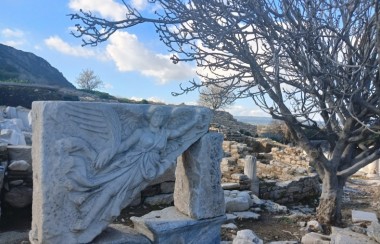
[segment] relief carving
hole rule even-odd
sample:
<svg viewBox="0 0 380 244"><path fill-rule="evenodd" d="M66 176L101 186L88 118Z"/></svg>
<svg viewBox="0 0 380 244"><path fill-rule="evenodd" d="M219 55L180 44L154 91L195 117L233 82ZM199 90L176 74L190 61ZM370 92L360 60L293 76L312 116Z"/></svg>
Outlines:
<svg viewBox="0 0 380 244"><path fill-rule="evenodd" d="M89 242L105 229L135 197L142 190L153 180L160 176L176 162L176 158L192 144L207 132L210 119L210 110L198 107L181 107L169 106L137 105L49 102L40 102L32 106L40 108L34 110L38 115L37 124L42 123L46 128L42 132L37 132L36 141L40 141L42 149L53 147L42 159L37 159L35 168L40 168L35 173L43 176L35 180L37 184L49 184L43 181L49 177L53 183L51 187L44 186L41 192L36 191L34 198L39 198L44 202L45 193L54 194L53 201L57 206L41 207L48 220L57 214L58 208L63 208L60 218L61 224L49 227L46 220L33 220L31 237L37 244L45 240L58 243L63 240L73 243L84 243ZM43 224L50 229L48 233L41 233ZM48 165L44 159L53 159ZM50 112L48 116L42 112Z"/></svg>

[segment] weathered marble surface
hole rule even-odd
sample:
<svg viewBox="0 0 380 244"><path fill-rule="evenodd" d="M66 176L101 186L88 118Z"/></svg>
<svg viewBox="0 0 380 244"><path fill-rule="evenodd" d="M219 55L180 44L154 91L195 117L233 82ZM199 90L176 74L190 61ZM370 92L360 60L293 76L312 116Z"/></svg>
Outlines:
<svg viewBox="0 0 380 244"><path fill-rule="evenodd" d="M121 209L125 207L153 180L163 175L165 171L174 165L178 156L182 154L185 150L207 132L211 115L210 110L198 107L178 106L168 106L66 102L34 102L32 108L33 130L33 146L32 150L33 164L33 208L32 229L30 233L30 242L35 243L88 243L104 230L110 222L119 215Z"/></svg>
<svg viewBox="0 0 380 244"><path fill-rule="evenodd" d="M197 244L199 243L216 244L220 243L221 231L221 225L226 219L225 215L214 218L199 220L193 219L177 210L176 207L170 207L157 211L153 211L141 217L132 217L131 220L133 221L135 229L149 238L153 243L172 244Z"/></svg>
<svg viewBox="0 0 380 244"><path fill-rule="evenodd" d="M195 219L201 219L212 218L224 215L225 211L224 194L221 185L221 176L220 165L223 155L222 147L223 135L216 133L208 133L195 143L179 157L176 170L176 181L174 195L174 203L179 211Z"/></svg>

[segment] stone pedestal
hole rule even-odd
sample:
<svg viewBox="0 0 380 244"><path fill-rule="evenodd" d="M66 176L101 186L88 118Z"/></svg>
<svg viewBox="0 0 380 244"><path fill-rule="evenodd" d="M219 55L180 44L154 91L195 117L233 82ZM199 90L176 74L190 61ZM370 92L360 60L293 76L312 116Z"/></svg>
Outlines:
<svg viewBox="0 0 380 244"><path fill-rule="evenodd" d="M259 181L256 174L256 157L249 155L248 155L245 157L244 174L248 176L248 177L251 181L251 185L250 189L257 197L259 194Z"/></svg>
<svg viewBox="0 0 380 244"><path fill-rule="evenodd" d="M225 221L226 217L224 215L215 218L200 220L193 219L181 213L174 207L170 207L159 211L153 211L141 217L132 217L131 220L133 221L135 229L149 238L153 243L172 244L192 244L204 243L213 244L220 243L221 231L221 224Z"/></svg>
<svg viewBox="0 0 380 244"><path fill-rule="evenodd" d="M174 203L179 211L195 219L204 219L217 217L225 214L225 207L223 190L221 186L221 179L220 164L223 155L222 148L223 136L218 133L208 133L195 143L179 157L176 170L176 181L174 195Z"/></svg>

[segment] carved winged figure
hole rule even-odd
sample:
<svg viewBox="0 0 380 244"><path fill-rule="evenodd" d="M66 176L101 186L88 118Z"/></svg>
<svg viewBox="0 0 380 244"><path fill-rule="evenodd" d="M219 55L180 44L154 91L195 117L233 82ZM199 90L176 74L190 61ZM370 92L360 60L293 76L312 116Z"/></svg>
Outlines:
<svg viewBox="0 0 380 244"><path fill-rule="evenodd" d="M69 121L75 129L69 133L70 137L57 142L61 157L75 157L67 172L65 182L70 202L76 206L75 221L70 227L72 232L77 233L79 242L88 242L92 240L94 232L99 233L120 214L120 211L133 201L137 194L147 186L149 182L166 171L174 163L177 156L183 151L182 144L187 141L189 136L185 135L191 129L196 131L189 137L194 137L194 133L204 133L207 129L209 116L196 112L160 106L149 106L146 111L125 111L118 113L111 107L91 109L79 105L66 110L66 116L70 117ZM89 138L89 132L95 141L85 141L80 138Z"/></svg>

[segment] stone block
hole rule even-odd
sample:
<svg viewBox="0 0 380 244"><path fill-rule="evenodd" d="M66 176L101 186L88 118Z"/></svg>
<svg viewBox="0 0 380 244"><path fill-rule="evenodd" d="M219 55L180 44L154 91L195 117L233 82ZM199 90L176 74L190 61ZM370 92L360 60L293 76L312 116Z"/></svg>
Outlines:
<svg viewBox="0 0 380 244"><path fill-rule="evenodd" d="M367 235L375 240L379 243L380 243L380 224L377 222L373 221L367 229Z"/></svg>
<svg viewBox="0 0 380 244"><path fill-rule="evenodd" d="M221 165L226 166L236 166L237 162L236 164L237 160L235 158L231 157L226 157L228 158L223 158L221 164Z"/></svg>
<svg viewBox="0 0 380 244"><path fill-rule="evenodd" d="M249 209L250 207L250 200L244 197L225 197L225 202L226 212L245 211Z"/></svg>
<svg viewBox="0 0 380 244"><path fill-rule="evenodd" d="M330 244L330 242L331 238L328 236L313 232L309 233L308 233L302 237L301 242L303 244ZM338 244L337 242L336 244Z"/></svg>
<svg viewBox="0 0 380 244"><path fill-rule="evenodd" d="M231 178L235 180L240 180L238 181L243 180L249 180L247 175L239 173L235 173L231 175Z"/></svg>
<svg viewBox="0 0 380 244"><path fill-rule="evenodd" d="M144 203L148 205L154 206L163 205L169 205L173 203L173 193L168 193L170 194L161 194L153 196L152 196L145 198Z"/></svg>
<svg viewBox="0 0 380 244"><path fill-rule="evenodd" d="M221 186L221 179L220 164L223 154L221 147L223 139L222 135L218 133L208 133L202 137L199 141L195 143L179 157L176 169L176 181L174 195L174 204L179 211L195 219L203 219L217 217L225 214L224 210L225 208L223 190Z"/></svg>
<svg viewBox="0 0 380 244"><path fill-rule="evenodd" d="M224 190L239 190L240 188L240 184L238 183L222 183L221 186Z"/></svg>
<svg viewBox="0 0 380 244"><path fill-rule="evenodd" d="M33 131L32 159L33 167L33 186L32 229L29 236L31 243L89 243L113 222L123 209L131 203L144 188L171 168L175 167L176 159L203 135L207 133L212 114L209 109L192 106L173 106L134 104L49 101L33 102L32 109Z"/></svg>
<svg viewBox="0 0 380 244"><path fill-rule="evenodd" d="M235 212L232 214L236 215L238 219L245 220L258 220L260 218L260 214L255 213L250 211L242 211L240 212Z"/></svg>
<svg viewBox="0 0 380 244"><path fill-rule="evenodd" d="M29 171L31 167L31 165L24 160L15 160L17 161L13 161L9 164L8 169L14 171Z"/></svg>
<svg viewBox="0 0 380 244"><path fill-rule="evenodd" d="M220 243L221 231L221 225L226 219L225 215L214 218L199 220L195 220L180 212L174 207L170 207L159 211L153 211L141 217L131 217L135 229L149 238L152 242L161 244L193 243L192 244L202 243L215 244Z"/></svg>
<svg viewBox="0 0 380 244"><path fill-rule="evenodd" d="M343 243L356 244L376 244L377 242L371 239L366 235L354 232L348 229L344 229L335 227L332 227L331 231L332 233L330 237L331 237L331 244L339 244Z"/></svg>
<svg viewBox="0 0 380 244"><path fill-rule="evenodd" d="M263 240L260 239L253 231L248 229L244 229L237 232L237 234L232 243L235 244L263 244Z"/></svg>
<svg viewBox="0 0 380 244"><path fill-rule="evenodd" d="M32 156L31 154L32 148L31 146L23 145L8 145L7 147L9 159L10 161L19 160L24 160L30 165L32 165Z"/></svg>
<svg viewBox="0 0 380 244"><path fill-rule="evenodd" d="M357 210L352 210L352 221L353 223L362 222L376 222L378 221L376 213L370 212L361 211Z"/></svg>

